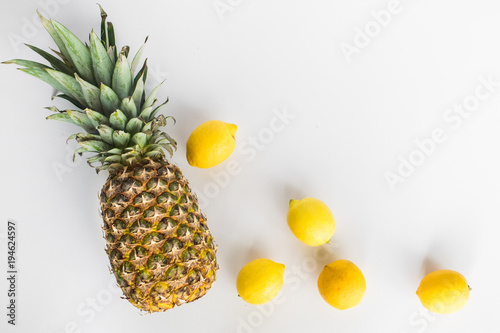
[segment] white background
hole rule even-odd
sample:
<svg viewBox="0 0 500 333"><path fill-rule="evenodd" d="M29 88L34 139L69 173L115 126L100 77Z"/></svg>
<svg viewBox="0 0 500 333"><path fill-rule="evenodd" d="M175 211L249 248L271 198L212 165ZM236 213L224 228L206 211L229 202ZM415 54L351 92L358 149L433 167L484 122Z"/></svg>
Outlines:
<svg viewBox="0 0 500 333"><path fill-rule="evenodd" d="M116 28L118 45L129 44L134 53L147 35L151 36L145 53L150 63L149 90L166 77L160 96L171 100L162 113L174 116L178 124L166 128L180 146L172 161L180 166L202 199L211 230L219 245L218 256L220 267L213 289L198 301L162 313L144 316L117 294L104 249L97 195L107 175L97 174L80 159L71 163L71 150L77 146L64 140L76 130L69 124L45 121L51 101L51 87L6 65L0 66L1 140L1 271L6 272L6 225L9 218L18 222L18 327L6 325L7 284L3 272L0 281L0 330L11 332L377 332L393 333L498 332L500 325L499 246L500 186L500 86L496 86L462 121L444 118L455 103L474 102L474 93L482 78L500 81L500 2L492 0L462 1L401 0L399 10L379 32L372 13L388 8L389 1L293 1L220 1L232 9L217 13L213 1L119 1L101 0ZM91 28L99 30L100 17L95 1L43 0L3 2L0 14L0 59L27 58L42 61L19 42L26 42L47 49L54 46L44 29L32 25L38 7L86 40ZM238 124L237 149L228 161L207 171L187 165L184 146L191 131L202 122L217 119ZM363 303L354 309L339 312L321 300L315 282L323 265L341 257L353 261L365 274L368 289ZM461 271L473 289L467 306L455 315L437 316L424 311L415 293L422 276L434 269L446 269ZM288 200L312 196L328 204L336 217L337 229L331 244L317 250L300 243L287 228L286 219ZM243 302L235 290L236 274L246 262L263 256L286 265L287 278L279 300L260 308ZM397 173L402 158L408 160L411 156L422 162L391 189L384 175ZM440 127L447 138L422 160L415 140L425 141ZM356 48L356 35L367 27L373 30L368 44L347 60L340 47L349 44ZM295 116L285 125L273 118L285 111ZM226 170L230 162L238 169L229 176Z"/></svg>

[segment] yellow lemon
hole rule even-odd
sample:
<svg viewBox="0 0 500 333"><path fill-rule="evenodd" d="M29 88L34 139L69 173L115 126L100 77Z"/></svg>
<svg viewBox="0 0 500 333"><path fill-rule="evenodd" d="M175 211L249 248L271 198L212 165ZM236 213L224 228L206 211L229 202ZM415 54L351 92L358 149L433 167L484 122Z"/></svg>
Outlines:
<svg viewBox="0 0 500 333"><path fill-rule="evenodd" d="M311 246L318 246L327 243L332 237L335 231L336 227L335 221L332 213L326 204L315 198L306 198L302 200L290 200L288 213L287 216L287 221L291 230L298 239L304 243Z"/></svg>
<svg viewBox="0 0 500 333"><path fill-rule="evenodd" d="M430 311L439 314L448 314L453 313L463 308L466 304L469 298L469 291L470 289L464 276L457 272L452 270L438 270L426 275L422 280L416 292L423 306Z"/></svg>
<svg viewBox="0 0 500 333"><path fill-rule="evenodd" d="M327 303L340 310L348 309L357 306L363 300L366 290L366 281L360 269L350 261L346 260L337 260L325 266L318 278L318 289L320 294Z"/></svg>
<svg viewBox="0 0 500 333"><path fill-rule="evenodd" d="M266 303L273 299L280 291L283 285L283 278L285 266L267 259L256 259L245 265L240 271L237 278L236 285L238 293L246 302L257 305Z"/></svg>
<svg viewBox="0 0 500 333"><path fill-rule="evenodd" d="M204 123L197 127L191 134L187 142L187 159L190 165L201 168L209 168L218 165L228 158L234 150L236 145L235 137L237 126L233 124L227 123L217 120L213 120Z"/></svg>

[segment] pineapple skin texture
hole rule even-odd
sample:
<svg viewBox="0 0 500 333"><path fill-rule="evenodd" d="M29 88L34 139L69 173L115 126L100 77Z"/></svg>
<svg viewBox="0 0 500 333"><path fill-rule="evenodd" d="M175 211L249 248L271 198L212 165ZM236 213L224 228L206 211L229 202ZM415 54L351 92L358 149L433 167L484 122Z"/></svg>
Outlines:
<svg viewBox="0 0 500 333"><path fill-rule="evenodd" d="M215 279L218 266L216 260L217 246L206 224L206 218L201 211L196 196L191 190L186 179L178 167L166 161L148 159L142 163L129 167L110 175L101 191L100 200L104 234L107 243L106 250L109 257L112 270L125 297L136 307L149 313L164 311L202 297L211 287Z"/></svg>

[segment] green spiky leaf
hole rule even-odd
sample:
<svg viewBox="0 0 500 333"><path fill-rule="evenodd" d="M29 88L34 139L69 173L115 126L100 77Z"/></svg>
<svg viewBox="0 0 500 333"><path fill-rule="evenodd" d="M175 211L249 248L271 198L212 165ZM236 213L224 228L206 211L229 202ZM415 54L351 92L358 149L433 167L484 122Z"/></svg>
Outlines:
<svg viewBox="0 0 500 333"><path fill-rule="evenodd" d="M73 124L75 124L70 116L65 112L60 112L62 113L53 114L45 118L51 120L56 120L66 122Z"/></svg>
<svg viewBox="0 0 500 333"><path fill-rule="evenodd" d="M109 115L117 109L120 105L120 99L116 93L109 87L104 84L101 84L100 91L101 91L100 98L103 109L106 115Z"/></svg>
<svg viewBox="0 0 500 333"><path fill-rule="evenodd" d="M125 132L120 130L116 131L114 131L113 136L114 147L123 148L127 147L128 144L131 136L130 133Z"/></svg>
<svg viewBox="0 0 500 333"><path fill-rule="evenodd" d="M136 106L132 97L127 98L123 99L121 104L120 109L127 117L129 119L133 118L137 116L137 110Z"/></svg>
<svg viewBox="0 0 500 333"><path fill-rule="evenodd" d="M96 129L95 128L85 112L81 111L73 110L66 110L66 112L70 117L75 124L81 127L90 133L97 133Z"/></svg>
<svg viewBox="0 0 500 333"><path fill-rule="evenodd" d="M124 130L127 122L127 118L123 112L118 109L110 115L109 120L110 123L115 130Z"/></svg>
<svg viewBox="0 0 500 333"><path fill-rule="evenodd" d="M76 134L75 138L79 143L85 141L92 141L90 140L102 141L102 139L99 135L86 133L79 133L77 134Z"/></svg>
<svg viewBox="0 0 500 333"><path fill-rule="evenodd" d="M140 110L142 100L144 93L144 82L141 75L141 77L137 83L134 91L132 97L134 101L136 110L136 114L137 114L137 110Z"/></svg>
<svg viewBox="0 0 500 333"><path fill-rule="evenodd" d="M113 135L114 129L106 125L102 124L97 127L97 130L103 141L111 145L113 144Z"/></svg>
<svg viewBox="0 0 500 333"><path fill-rule="evenodd" d="M147 42L149 37L148 35L145 40L143 45L140 48L134 57L132 61L131 70L132 73L134 73L138 66L143 53Z"/></svg>
<svg viewBox="0 0 500 333"><path fill-rule="evenodd" d="M143 110L154 105L155 99L158 91L164 81L154 88L146 100L143 105Z"/></svg>
<svg viewBox="0 0 500 333"><path fill-rule="evenodd" d="M112 23L108 21L107 26L108 45L108 47L113 49L114 53L114 59L118 59L117 52L115 38L114 28Z"/></svg>
<svg viewBox="0 0 500 333"><path fill-rule="evenodd" d="M46 19L42 16L38 10L37 9L37 13L40 19L42 24L47 31L50 35L56 44L60 51L60 56L71 64L71 66L74 66L73 62L69 55L69 53L59 34L53 25L52 22Z"/></svg>
<svg viewBox="0 0 500 333"><path fill-rule="evenodd" d="M79 83L77 82L75 78L61 72L55 70L49 69L44 69L48 74L58 82L61 88L59 89L56 87L54 87L67 95L77 100L80 104L85 104L85 100Z"/></svg>
<svg viewBox="0 0 500 333"><path fill-rule="evenodd" d="M141 133L136 133L136 134L132 136L131 141L132 143L137 145L142 148L144 148L148 143L148 136L144 133L139 132Z"/></svg>
<svg viewBox="0 0 500 333"><path fill-rule="evenodd" d="M31 69L42 69L51 68L43 64L37 62L21 59L13 59L8 61L3 62L3 64L14 64Z"/></svg>
<svg viewBox="0 0 500 333"><path fill-rule="evenodd" d="M132 118L134 119L130 119L126 125L126 126L125 130L133 135L134 134L140 131L144 123L141 119L137 118Z"/></svg>
<svg viewBox="0 0 500 333"><path fill-rule="evenodd" d="M153 107L149 107L147 108L142 110L142 111L139 115L139 117L145 121L149 121L151 119L150 116L153 111Z"/></svg>
<svg viewBox="0 0 500 333"><path fill-rule="evenodd" d="M116 63L115 68L113 73L112 84L112 88L116 93L121 100L129 96L130 96L132 84L132 76L129 64L127 59L124 54L120 53L118 60Z"/></svg>
<svg viewBox="0 0 500 333"><path fill-rule="evenodd" d="M98 111L102 111L102 107L100 97L100 90L95 86L85 81L81 78L75 72L75 77L77 81L80 85L83 96L88 106L92 109Z"/></svg>
<svg viewBox="0 0 500 333"><path fill-rule="evenodd" d="M88 152L100 152L109 150L112 146L102 141L92 140L88 141L79 142L79 144Z"/></svg>
<svg viewBox="0 0 500 333"><path fill-rule="evenodd" d="M61 98L70 102L76 106L76 107L81 109L85 109L85 107L83 103L81 103L77 100L72 97L69 96L64 94L61 94L53 96L53 100L55 98Z"/></svg>
<svg viewBox="0 0 500 333"><path fill-rule="evenodd" d="M70 31L65 27L57 21L51 20L51 22L57 32L61 38L61 40L65 46L71 60L78 73L87 81L91 83L95 83L95 82L92 70L92 62L90 52L88 48Z"/></svg>
<svg viewBox="0 0 500 333"><path fill-rule="evenodd" d="M114 68L114 65L105 48L102 43L93 31L90 35L90 46L92 62L94 73L95 78L98 84L103 83L108 86L112 86L112 76Z"/></svg>
<svg viewBox="0 0 500 333"><path fill-rule="evenodd" d="M106 124L107 124L108 120L109 119L100 113L90 109L85 109L87 116L92 123L92 124L96 129L99 125Z"/></svg>
<svg viewBox="0 0 500 333"><path fill-rule="evenodd" d="M24 44L27 46L35 52L37 53L49 62L53 67L53 68L71 76L73 76L75 72L74 70L65 63L47 52L29 44Z"/></svg>

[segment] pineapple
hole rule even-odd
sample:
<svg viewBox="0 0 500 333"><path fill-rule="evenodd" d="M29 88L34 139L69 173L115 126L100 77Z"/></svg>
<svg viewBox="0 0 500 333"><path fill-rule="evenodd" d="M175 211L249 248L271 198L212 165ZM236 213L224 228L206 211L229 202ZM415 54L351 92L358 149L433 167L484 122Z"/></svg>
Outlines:
<svg viewBox="0 0 500 333"><path fill-rule="evenodd" d="M49 62L51 66L27 60L16 59L5 62L20 65L19 69L48 83L62 94L56 96L71 102L75 106L74 110L60 110L54 106L46 108L55 113L46 118L67 122L81 127L84 131L70 136L81 145L74 154L93 153L88 159L89 165L96 167L97 172L107 170L110 174L100 194L100 204L106 248L112 271L125 297L135 306L143 311L154 312L164 311L178 305L196 300L206 294L215 280L217 268L216 255L217 246L207 226L206 218L201 211L196 197L179 168L166 160L165 151L172 155L177 143L167 134L159 129L170 119L157 113L169 101L157 106L155 97L161 84L146 97L145 86L148 68L146 61L140 70L134 75L144 49L144 44L129 63L129 46L124 46L119 53L116 48L113 25L107 21L107 15L101 7L101 29L100 38L92 30L88 46L81 41L63 25L53 20L48 20L39 14L42 23L60 50L54 51L58 58L34 46L27 45Z"/></svg>

